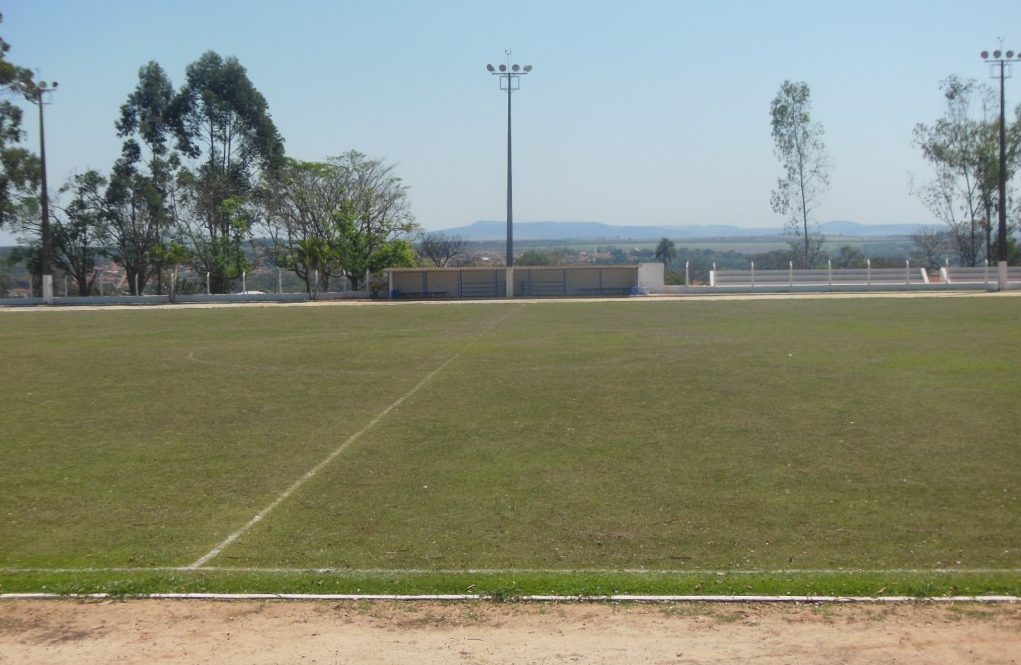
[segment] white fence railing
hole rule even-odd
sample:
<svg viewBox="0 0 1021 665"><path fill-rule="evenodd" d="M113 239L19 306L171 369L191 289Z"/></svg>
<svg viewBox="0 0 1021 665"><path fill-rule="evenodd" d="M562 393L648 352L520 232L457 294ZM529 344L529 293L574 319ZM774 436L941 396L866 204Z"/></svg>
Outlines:
<svg viewBox="0 0 1021 665"><path fill-rule="evenodd" d="M944 267L940 269L941 280L947 284L980 284L995 285L998 279L996 266L987 265L980 267ZM1021 283L1021 266L1007 267L1007 283Z"/></svg>
<svg viewBox="0 0 1021 665"><path fill-rule="evenodd" d="M710 272L710 287L724 287L833 286L867 286L924 285L931 284L928 275L924 268L914 267L906 260L904 268L872 268L870 261L865 268L833 268L831 264L825 269L794 269L791 264L787 269L757 270L753 261L748 270L714 269Z"/></svg>

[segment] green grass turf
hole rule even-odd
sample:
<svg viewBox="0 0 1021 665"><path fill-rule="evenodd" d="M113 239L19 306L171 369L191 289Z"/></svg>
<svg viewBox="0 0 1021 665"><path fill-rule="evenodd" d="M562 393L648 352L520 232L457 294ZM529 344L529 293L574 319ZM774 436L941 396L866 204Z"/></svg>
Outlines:
<svg viewBox="0 0 1021 665"><path fill-rule="evenodd" d="M1021 301L1013 298L576 303L11 313L0 316L0 341L4 346L0 518L0 590L64 589L197 590L462 591L473 584L496 592L795 593L1018 591L1021 565L1021 445ZM350 436L451 357L451 362L261 522L209 563L211 573L23 572L27 568L185 567L217 545ZM326 574L227 571L245 568L353 570ZM698 571L767 571L723 583ZM996 573L925 573L939 569L996 569ZM693 572L635 576L630 569Z"/></svg>

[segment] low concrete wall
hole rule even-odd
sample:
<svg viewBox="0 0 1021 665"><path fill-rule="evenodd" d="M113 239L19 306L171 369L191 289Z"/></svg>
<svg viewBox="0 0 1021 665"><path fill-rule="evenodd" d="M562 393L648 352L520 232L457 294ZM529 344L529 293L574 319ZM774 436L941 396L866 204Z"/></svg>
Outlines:
<svg viewBox="0 0 1021 665"><path fill-rule="evenodd" d="M306 293L295 293L275 294L271 293L261 294L245 293L247 294L199 294L179 295L175 301L179 303L215 303L219 302L228 303L263 302L299 302L309 300Z"/></svg>
<svg viewBox="0 0 1021 665"><path fill-rule="evenodd" d="M336 300L359 299L370 299L370 291L364 291L329 292L318 294L317 299L322 300Z"/></svg>
<svg viewBox="0 0 1021 665"><path fill-rule="evenodd" d="M995 291L995 283L990 288L983 284L907 284L844 285L838 284L830 285L783 285L771 284L752 287L748 285L736 286L686 286L668 285L664 287L664 294L681 295L749 294L817 293L850 293L895 292L899 291L908 292L971 291Z"/></svg>
<svg viewBox="0 0 1021 665"><path fill-rule="evenodd" d="M44 302L43 298L32 298L21 297L17 298L0 298L0 306L28 306L43 305Z"/></svg>
<svg viewBox="0 0 1021 665"><path fill-rule="evenodd" d="M175 302L180 304L273 302L303 302L309 300L307 293L290 293L278 294L274 293L258 294L198 294L178 295ZM100 296L78 297L53 297L51 304L60 306L111 305L149 305L166 304L170 302L169 295L144 295L142 296ZM353 291L351 292L333 292L318 295L319 300L367 299L370 294L366 291ZM43 298L0 298L0 306L40 306L45 304Z"/></svg>
<svg viewBox="0 0 1021 665"><path fill-rule="evenodd" d="M54 297L52 301L53 305L67 306L80 305L140 305L163 304L170 302L168 295L143 295L141 296L80 296Z"/></svg>

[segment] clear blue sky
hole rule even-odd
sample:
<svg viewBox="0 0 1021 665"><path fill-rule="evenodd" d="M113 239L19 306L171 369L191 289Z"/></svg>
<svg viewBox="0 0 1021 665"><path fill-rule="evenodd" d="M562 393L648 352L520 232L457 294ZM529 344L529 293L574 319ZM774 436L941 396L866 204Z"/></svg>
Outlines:
<svg viewBox="0 0 1021 665"><path fill-rule="evenodd" d="M768 105L785 78L810 84L816 118L824 125L832 164L832 186L817 214L818 221L844 219L873 224L932 221L908 190L909 173L925 178L929 171L911 144L913 124L935 120L942 110L939 81L952 73L993 82L978 54L1006 37L1005 48L1021 49L1021 2L980 5L963 1L765 2L600 1L340 0L305 1L151 0L13 0L0 4L5 19L0 32L12 45L9 59L61 84L46 110L49 175L54 188L78 170L108 168L120 150L113 123L143 64L156 59L179 86L186 66L208 49L238 57L266 99L291 156L312 161L353 149L394 162L408 185L417 222L432 230L505 217L506 98L484 65L504 61L504 49L513 49L512 61L535 66L514 97L515 220L601 221L620 224L731 224L755 227L776 226L783 222L769 208L769 194L780 172L770 138ZM1021 101L1021 70L1008 84L1008 105ZM37 142L34 117L29 115L30 142Z"/></svg>

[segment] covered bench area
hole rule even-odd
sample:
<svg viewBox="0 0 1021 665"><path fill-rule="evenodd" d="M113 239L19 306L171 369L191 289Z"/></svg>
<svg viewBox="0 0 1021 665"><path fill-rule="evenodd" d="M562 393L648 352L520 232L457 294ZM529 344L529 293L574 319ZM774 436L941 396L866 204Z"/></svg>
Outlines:
<svg viewBox="0 0 1021 665"><path fill-rule="evenodd" d="M636 265L525 267L460 268L406 268L389 270L389 294L392 299L500 298L505 297L573 297L596 296L627 296L639 293L641 288L647 287L640 275L648 264Z"/></svg>

